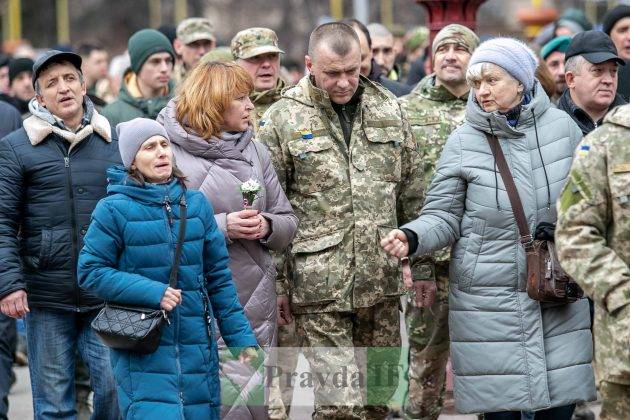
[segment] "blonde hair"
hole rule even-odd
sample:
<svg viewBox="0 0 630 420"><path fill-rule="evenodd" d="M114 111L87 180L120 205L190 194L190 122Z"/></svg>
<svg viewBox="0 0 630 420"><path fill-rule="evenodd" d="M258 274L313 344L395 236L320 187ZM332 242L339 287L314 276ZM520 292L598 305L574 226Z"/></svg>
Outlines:
<svg viewBox="0 0 630 420"><path fill-rule="evenodd" d="M218 136L224 121L223 115L236 96L243 94L249 95L254 89L253 81L250 75L242 68L235 63L203 62L197 65L183 82L180 93L176 102L176 120L184 127L189 127L204 139L209 139L214 136Z"/></svg>

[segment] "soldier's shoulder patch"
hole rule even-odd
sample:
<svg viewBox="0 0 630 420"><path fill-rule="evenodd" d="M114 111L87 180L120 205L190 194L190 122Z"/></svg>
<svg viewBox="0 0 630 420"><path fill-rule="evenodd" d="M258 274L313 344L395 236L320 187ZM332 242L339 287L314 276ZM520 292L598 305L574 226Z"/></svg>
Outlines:
<svg viewBox="0 0 630 420"><path fill-rule="evenodd" d="M578 151L578 156L584 157L584 156L588 155L588 154L590 150L590 145L586 144L582 144L584 145L581 145Z"/></svg>

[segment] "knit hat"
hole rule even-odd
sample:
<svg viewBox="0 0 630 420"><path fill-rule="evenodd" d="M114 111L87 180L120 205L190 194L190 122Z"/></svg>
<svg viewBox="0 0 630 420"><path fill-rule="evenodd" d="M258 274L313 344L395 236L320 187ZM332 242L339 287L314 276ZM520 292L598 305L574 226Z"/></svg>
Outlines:
<svg viewBox="0 0 630 420"><path fill-rule="evenodd" d="M593 26L586 16L586 15L582 10L574 8L569 8L560 16L557 22L557 26L562 26L564 25L569 27L574 28L573 23L579 26L575 27L576 33L582 31L592 30Z"/></svg>
<svg viewBox="0 0 630 420"><path fill-rule="evenodd" d="M479 63L491 63L500 67L523 84L525 91L529 91L533 88L535 79L535 72L537 65L537 59L535 54L529 47L519 40L512 38L496 38L483 42L473 53L469 63L469 67Z"/></svg>
<svg viewBox="0 0 630 420"><path fill-rule="evenodd" d="M552 52L557 51L562 53L566 52L572 38L568 36L562 36L554 38L543 46L540 51L540 54L543 59L546 59Z"/></svg>
<svg viewBox="0 0 630 420"><path fill-rule="evenodd" d="M9 64L9 83L11 84L14 79L22 72L28 72L32 74L34 62L29 58L19 58L12 60Z"/></svg>
<svg viewBox="0 0 630 420"><path fill-rule="evenodd" d="M163 126L154 120L145 118L135 118L130 121L119 123L116 128L119 150L124 167L128 169L130 168L141 146L145 141L154 136L160 136L165 138L170 143L167 133Z"/></svg>
<svg viewBox="0 0 630 420"><path fill-rule="evenodd" d="M129 38L128 45L128 50L130 57L132 71L139 73L141 68L144 63L151 55L162 52L169 53L175 61L175 53L171 44L167 37L158 31L153 29L144 29L135 33Z"/></svg>
<svg viewBox="0 0 630 420"><path fill-rule="evenodd" d="M432 45L432 55L435 55L435 53L439 47L445 44L454 43L459 44L467 48L468 52L471 53L476 49L480 42L478 36L471 30L463 25L455 24L449 24L440 30L436 35Z"/></svg>
<svg viewBox="0 0 630 420"><path fill-rule="evenodd" d="M630 17L630 5L619 5L611 9L604 15L603 22L603 26L602 30L607 34L610 35L612 29L618 21L626 17Z"/></svg>

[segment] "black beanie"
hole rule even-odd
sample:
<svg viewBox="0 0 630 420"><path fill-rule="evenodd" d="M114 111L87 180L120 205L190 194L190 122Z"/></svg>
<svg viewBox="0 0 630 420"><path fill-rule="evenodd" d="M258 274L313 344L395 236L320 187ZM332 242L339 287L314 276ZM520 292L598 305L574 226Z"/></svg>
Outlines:
<svg viewBox="0 0 630 420"><path fill-rule="evenodd" d="M27 71L32 73L33 69L34 62L29 58L18 58L13 60L9 64L9 83L11 84L14 79L21 73Z"/></svg>
<svg viewBox="0 0 630 420"><path fill-rule="evenodd" d="M617 22L622 19L626 17L630 17L630 5L620 5L610 10L604 15L603 22L603 31L610 36L612 29Z"/></svg>

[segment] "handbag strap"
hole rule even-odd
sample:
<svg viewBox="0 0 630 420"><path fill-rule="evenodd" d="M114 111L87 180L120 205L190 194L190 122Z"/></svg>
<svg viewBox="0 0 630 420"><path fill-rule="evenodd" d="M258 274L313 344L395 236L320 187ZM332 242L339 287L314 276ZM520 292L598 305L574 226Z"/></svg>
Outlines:
<svg viewBox="0 0 630 420"><path fill-rule="evenodd" d="M186 225L187 219L187 205L185 197L185 192L183 192L180 199L180 215L179 219L180 223L179 227L178 240L176 247L174 259L169 278L169 287L176 288L177 282L177 277L181 256L185 234Z"/></svg>
<svg viewBox="0 0 630 420"><path fill-rule="evenodd" d="M511 206L513 210L520 236L520 241L527 250L531 248L533 243L533 239L529 229L521 200L512 175L497 137L496 136L485 133L487 139L494 157L500 174L506 189Z"/></svg>

